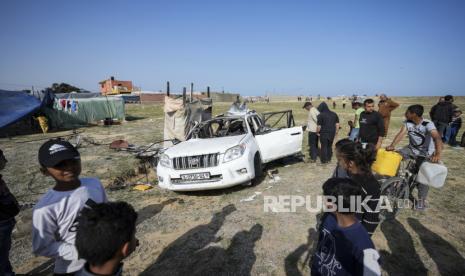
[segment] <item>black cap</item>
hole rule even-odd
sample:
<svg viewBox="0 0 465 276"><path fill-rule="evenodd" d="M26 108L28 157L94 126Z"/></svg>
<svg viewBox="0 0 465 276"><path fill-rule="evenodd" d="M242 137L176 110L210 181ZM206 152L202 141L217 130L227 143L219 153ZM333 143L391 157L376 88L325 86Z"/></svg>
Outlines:
<svg viewBox="0 0 465 276"><path fill-rule="evenodd" d="M307 108L305 107L309 106L313 104L310 102L305 102L302 108Z"/></svg>
<svg viewBox="0 0 465 276"><path fill-rule="evenodd" d="M76 148L73 145L66 141L58 139L53 139L46 142L40 147L38 157L39 162L41 166L48 167L53 167L65 160L76 159L80 159L80 155Z"/></svg>

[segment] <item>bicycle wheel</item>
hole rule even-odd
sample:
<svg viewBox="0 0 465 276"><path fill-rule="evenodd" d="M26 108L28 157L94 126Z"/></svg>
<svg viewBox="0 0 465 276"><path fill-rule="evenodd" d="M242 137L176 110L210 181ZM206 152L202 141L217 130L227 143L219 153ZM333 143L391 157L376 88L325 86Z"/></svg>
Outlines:
<svg viewBox="0 0 465 276"><path fill-rule="evenodd" d="M394 219L398 212L400 207L402 207L402 203L405 198L406 194L406 190L407 184L404 178L398 177L393 177L388 179L383 183L381 185L381 196L387 197L387 201L388 200L393 210L381 209L380 211L379 218L381 222L385 220L389 220Z"/></svg>

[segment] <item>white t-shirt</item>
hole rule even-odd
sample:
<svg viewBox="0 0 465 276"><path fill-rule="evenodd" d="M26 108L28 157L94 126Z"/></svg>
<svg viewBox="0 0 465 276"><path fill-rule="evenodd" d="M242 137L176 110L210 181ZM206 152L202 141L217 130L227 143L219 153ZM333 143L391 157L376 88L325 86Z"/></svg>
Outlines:
<svg viewBox="0 0 465 276"><path fill-rule="evenodd" d="M317 130L317 116L318 116L320 112L315 107L311 107L310 111L308 112L307 127L307 131L312 132L316 132Z"/></svg>
<svg viewBox="0 0 465 276"><path fill-rule="evenodd" d="M106 193L100 181L96 178L80 178L81 186L76 189L69 191L57 191L50 189L39 201L33 209L33 232L32 234L33 252L38 255L55 258L54 273L71 273L80 270L86 261L78 258L78 254L75 247L76 227L75 222L82 208L88 203L101 203L107 201Z"/></svg>
<svg viewBox="0 0 465 276"><path fill-rule="evenodd" d="M417 126L414 122L408 120L404 121L405 126L408 132L409 142L409 148L417 155L430 156L434 153L435 149L435 145L432 137L431 132L436 129L434 123L427 119L423 119Z"/></svg>

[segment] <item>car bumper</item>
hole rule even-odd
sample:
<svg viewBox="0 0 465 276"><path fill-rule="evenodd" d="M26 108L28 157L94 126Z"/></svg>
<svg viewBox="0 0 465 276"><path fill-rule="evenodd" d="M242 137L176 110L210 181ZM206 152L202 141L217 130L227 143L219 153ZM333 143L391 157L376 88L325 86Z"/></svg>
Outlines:
<svg viewBox="0 0 465 276"><path fill-rule="evenodd" d="M214 167L195 169L176 170L171 168L164 167L158 164L157 169L157 173L159 185L161 188L175 191L193 191L219 189L230 187L247 182L253 179L254 175L254 169L250 161L248 161L246 156L242 157L226 163L220 163L218 166ZM181 179L181 174L203 173L205 172L210 173L210 180L205 180L185 181Z"/></svg>

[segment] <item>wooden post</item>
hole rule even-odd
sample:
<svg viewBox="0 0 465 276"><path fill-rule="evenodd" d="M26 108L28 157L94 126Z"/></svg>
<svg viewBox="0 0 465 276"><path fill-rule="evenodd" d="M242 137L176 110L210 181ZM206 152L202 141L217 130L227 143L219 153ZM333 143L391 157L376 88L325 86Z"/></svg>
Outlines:
<svg viewBox="0 0 465 276"><path fill-rule="evenodd" d="M207 97L210 98L210 88L211 87L207 86Z"/></svg>
<svg viewBox="0 0 465 276"><path fill-rule="evenodd" d="M190 91L190 100L192 103L193 99L193 88L194 84L192 83L191 82Z"/></svg>
<svg viewBox="0 0 465 276"><path fill-rule="evenodd" d="M170 94L170 83L168 80L167 82L166 94L169 98Z"/></svg>
<svg viewBox="0 0 465 276"><path fill-rule="evenodd" d="M183 96L182 94L183 100L183 105L187 104L186 103L186 87L183 87Z"/></svg>

